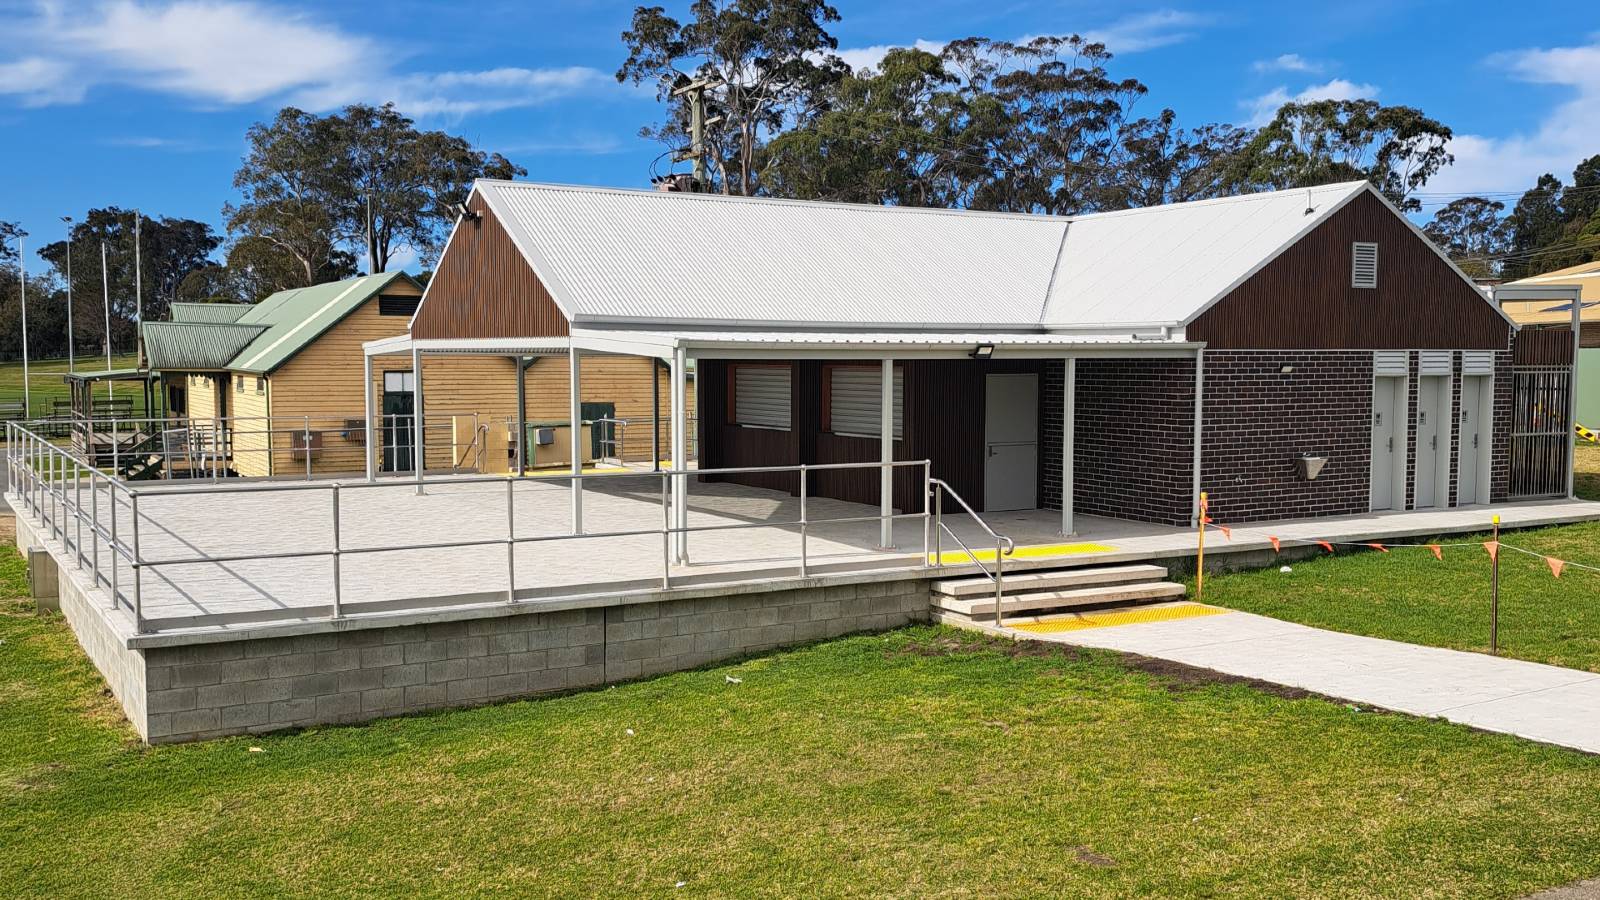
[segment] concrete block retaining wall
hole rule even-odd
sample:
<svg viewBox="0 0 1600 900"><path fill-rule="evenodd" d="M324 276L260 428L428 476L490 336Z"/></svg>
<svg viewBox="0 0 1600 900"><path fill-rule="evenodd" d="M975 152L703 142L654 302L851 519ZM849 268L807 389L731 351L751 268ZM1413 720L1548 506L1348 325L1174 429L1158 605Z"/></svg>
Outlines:
<svg viewBox="0 0 1600 900"><path fill-rule="evenodd" d="M643 595L636 601L609 599L584 608L463 610L446 622L438 612L422 623L352 621L315 633L139 647L130 647L129 629L116 627L122 616L102 609L105 593L88 589L89 574L59 564L65 553L56 542L38 540L29 517L18 515L18 547L44 546L59 566L61 610L83 648L107 680L139 734L151 743L169 743L322 724L359 722L385 716L585 688L686 669L741 655L859 631L880 630L929 619L928 580L871 578L843 583L837 578L802 588L752 590L746 585L710 596Z"/></svg>

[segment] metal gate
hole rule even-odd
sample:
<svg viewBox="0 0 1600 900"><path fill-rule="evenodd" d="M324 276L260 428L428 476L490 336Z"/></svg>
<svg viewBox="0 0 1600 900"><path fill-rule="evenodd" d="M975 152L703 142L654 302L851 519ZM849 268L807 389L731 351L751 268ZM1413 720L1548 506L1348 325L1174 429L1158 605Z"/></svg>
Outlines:
<svg viewBox="0 0 1600 900"><path fill-rule="evenodd" d="M1513 391L1509 494L1512 499L1566 497L1568 489L1568 479L1573 467L1572 452L1573 442L1570 411L1572 368L1568 366L1515 366L1513 370Z"/></svg>

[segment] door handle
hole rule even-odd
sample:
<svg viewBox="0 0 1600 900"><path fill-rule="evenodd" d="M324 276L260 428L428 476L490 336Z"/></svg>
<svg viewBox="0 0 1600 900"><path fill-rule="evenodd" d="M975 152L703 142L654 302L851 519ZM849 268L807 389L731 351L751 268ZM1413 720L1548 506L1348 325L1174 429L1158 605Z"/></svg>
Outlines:
<svg viewBox="0 0 1600 900"><path fill-rule="evenodd" d="M1387 451L1392 454L1394 450L1394 440L1392 436L1387 439Z"/></svg>
<svg viewBox="0 0 1600 900"><path fill-rule="evenodd" d="M1430 449L1437 450L1437 435L1430 437Z"/></svg>

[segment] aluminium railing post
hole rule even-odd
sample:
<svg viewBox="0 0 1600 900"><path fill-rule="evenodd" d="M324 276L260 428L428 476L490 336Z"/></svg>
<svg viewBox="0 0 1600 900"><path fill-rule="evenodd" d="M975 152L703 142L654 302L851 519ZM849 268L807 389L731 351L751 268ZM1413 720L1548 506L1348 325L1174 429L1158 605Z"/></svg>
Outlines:
<svg viewBox="0 0 1600 900"><path fill-rule="evenodd" d="M931 460L925 460L923 464L924 474L924 488L922 495L924 502L924 508L922 512L923 539L922 544L922 564L924 568L929 567L930 533L930 501L932 488L931 483Z"/></svg>
<svg viewBox="0 0 1600 900"><path fill-rule="evenodd" d="M514 477L508 474L505 480L506 488L507 516L507 537L506 541L507 559L507 602L512 604L516 602L515 587L516 574L515 569L515 538L514 491L515 481Z"/></svg>
<svg viewBox="0 0 1600 900"><path fill-rule="evenodd" d="M332 568L333 594L331 618L335 620L342 618L341 541L340 510L340 485L336 482L331 486L332 502Z"/></svg>
<svg viewBox="0 0 1600 900"><path fill-rule="evenodd" d="M800 482L800 511L799 515L800 525L800 577L806 577L808 573L808 470L806 464L801 464L799 468Z"/></svg>
<svg viewBox="0 0 1600 900"><path fill-rule="evenodd" d="M995 564L995 625L997 629L1003 627L1003 613L1002 609L1003 597L1003 542L997 537L995 544L996 553Z"/></svg>
<svg viewBox="0 0 1600 900"><path fill-rule="evenodd" d="M109 538L110 574L110 584L112 599L112 608L116 609L121 599L119 595L118 534L118 516L115 481L108 479L108 500L110 504L110 533Z"/></svg>
<svg viewBox="0 0 1600 900"><path fill-rule="evenodd" d="M98 519L98 490L94 482L95 470L91 469L90 479L91 513L93 524L91 528L92 553L91 562L91 572L93 579L93 588L97 590L101 583L99 561L100 537L100 527Z"/></svg>
<svg viewBox="0 0 1600 900"><path fill-rule="evenodd" d="M942 518L942 498L943 494L942 485L934 485L932 488L933 494L935 522L934 534L935 544L934 559L936 567L943 567L944 563L942 549L944 528Z"/></svg>
<svg viewBox="0 0 1600 900"><path fill-rule="evenodd" d="M132 528L131 565L134 581L133 608L135 633L144 633L145 627L142 612L142 567L139 532L138 493L130 491L129 497Z"/></svg>
<svg viewBox="0 0 1600 900"><path fill-rule="evenodd" d="M659 476L663 523L661 532L662 538L662 557L663 561L662 584L663 590L671 587L671 578L672 508L669 498L669 476L662 472Z"/></svg>
<svg viewBox="0 0 1600 900"><path fill-rule="evenodd" d="M84 563L82 540L83 512L81 503L83 471L81 462L74 459L74 507L76 558L76 567L81 571Z"/></svg>

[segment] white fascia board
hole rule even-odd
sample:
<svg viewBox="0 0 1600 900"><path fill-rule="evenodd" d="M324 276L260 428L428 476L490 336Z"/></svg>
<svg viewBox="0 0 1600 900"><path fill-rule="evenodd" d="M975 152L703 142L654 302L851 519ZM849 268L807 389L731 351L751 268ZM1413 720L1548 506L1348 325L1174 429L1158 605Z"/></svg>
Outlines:
<svg viewBox="0 0 1600 900"><path fill-rule="evenodd" d="M894 322L859 322L837 323L824 321L763 319L759 321L685 317L668 319L654 318L649 319L619 315L580 315L572 320L575 326L620 326L628 328L661 330L680 329L693 329L769 331L775 329L839 332L880 332L911 328L921 331L940 331L954 333L967 333L978 327L1004 327L1020 332L1044 332L1037 321L1006 323L933 323L900 321Z"/></svg>
<svg viewBox="0 0 1600 900"><path fill-rule="evenodd" d="M369 357L374 356L407 353L411 351L412 340L409 333L370 341L362 343L364 355Z"/></svg>
<svg viewBox="0 0 1600 900"><path fill-rule="evenodd" d="M620 355L654 357L670 361L678 341L672 335L655 332L649 332L592 330L573 328L570 346L583 351Z"/></svg>
<svg viewBox="0 0 1600 900"><path fill-rule="evenodd" d="M1505 301L1581 301L1582 285L1553 283L1540 285L1521 283L1497 285L1492 288L1494 301L1497 307Z"/></svg>

